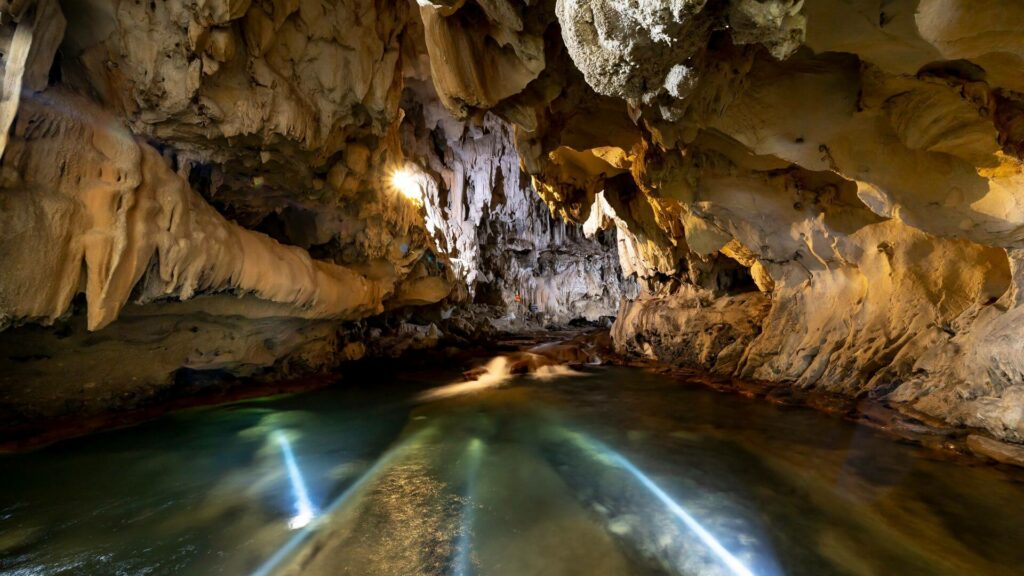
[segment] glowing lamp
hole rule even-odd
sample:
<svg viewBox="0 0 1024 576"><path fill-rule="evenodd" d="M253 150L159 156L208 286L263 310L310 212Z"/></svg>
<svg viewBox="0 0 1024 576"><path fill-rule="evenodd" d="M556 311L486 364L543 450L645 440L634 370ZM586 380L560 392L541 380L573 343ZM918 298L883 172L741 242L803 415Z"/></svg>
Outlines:
<svg viewBox="0 0 1024 576"><path fill-rule="evenodd" d="M403 196L417 203L422 203L422 185L419 177L410 170L403 168L392 173L391 178L391 185Z"/></svg>

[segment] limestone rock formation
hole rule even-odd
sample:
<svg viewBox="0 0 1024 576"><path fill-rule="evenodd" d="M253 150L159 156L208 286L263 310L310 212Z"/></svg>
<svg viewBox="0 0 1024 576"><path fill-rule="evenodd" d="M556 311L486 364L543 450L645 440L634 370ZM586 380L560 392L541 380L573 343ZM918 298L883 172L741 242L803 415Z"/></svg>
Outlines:
<svg viewBox="0 0 1024 576"><path fill-rule="evenodd" d="M1020 338L1011 335L1019 305L1018 252L1024 226L1020 137L1021 8L1009 1L803 2L748 2L559 0L554 8L558 34L546 32L546 68L517 94L487 108L516 124L520 157L551 210L590 230L615 229L623 273L637 276L646 293L623 309L613 332L620 350L731 375L880 398L1011 440L1024 440ZM586 118L601 118L603 130L587 129Z"/></svg>
<svg viewBox="0 0 1024 576"><path fill-rule="evenodd" d="M36 329L58 355L57 331L74 324L114 335L125 316L155 315L166 334L170 317L201 316L252 343L276 323L309 338L249 347L224 369L283 366L292 349L315 370L415 334L421 343L487 326L516 328L534 303L545 323L618 314L613 333L619 351L726 375L877 399L1012 441L1024 442L1024 341L1020 327L1024 217L1024 7L1012 0L456 0L311 2L279 0L176 0L161 2L21 0L2 4L4 82L0 102L0 226L0 317L5 337ZM201 357L194 350L167 357L164 375ZM387 183L396 171L414 183L410 201ZM44 370L31 359L49 354L20 349L21 368Z"/></svg>
<svg viewBox="0 0 1024 576"><path fill-rule="evenodd" d="M383 298L392 288L350 269L311 259L306 251L285 245L226 220L188 186L187 180L173 171L153 147L136 141L129 132L119 130L116 121L84 100L52 91L22 104L14 136L5 154L7 204L3 220L5 259L18 273L7 275L2 289L8 321L41 320L52 322L66 312L78 287L84 285L89 329L98 330L113 321L134 291L139 302L175 296L184 300L199 292L232 291L250 293L265 301L294 305L294 315L354 319L381 311ZM53 110L76 109L77 117L58 114Z"/></svg>
<svg viewBox="0 0 1024 576"><path fill-rule="evenodd" d="M0 335L5 368L0 390L0 409L9 425L41 418L140 406L198 378L288 378L322 370L367 354L390 355L499 326L512 329L525 322L527 301L547 310L534 321L557 322L615 315L621 291L616 257L572 225L551 217L519 169L511 126L498 119L460 124L451 117L427 127L422 105L444 111L430 85L426 38L433 34L411 4L363 0L331 6L305 2L178 1L154 3L45 1L16 3L2 8L6 60L0 118L6 122L0 164L0 257L6 272L0 280ZM413 166L411 155L429 172L429 191L419 199L406 198L388 184L392 172ZM76 366L87 385L66 380L67 366ZM544 46L536 39L523 39L522 50ZM406 89L407 81L422 87L419 97ZM511 304L516 293L526 295L519 309ZM543 69L543 53L530 67Z"/></svg>
<svg viewBox="0 0 1024 576"><path fill-rule="evenodd" d="M821 1L763 9L782 17L760 19L747 11L756 3L733 2L722 18L707 25L711 39L687 54L703 52L702 63L688 73L690 89L629 102L630 113L645 130L641 140L600 169L607 178L584 196L551 195L547 199L565 213L614 223L625 243L623 269L637 272L657 294L639 299L620 315L614 333L620 349L739 376L882 398L905 404L953 423L980 427L1011 441L1024 439L1019 396L1024 377L1019 364L1021 339L1005 331L1017 313L1019 245L1024 216L1020 209L1022 165L1013 130L998 110L1017 100L1019 88L1004 67L1019 63L1022 35L1004 33L1021 13L1013 2L940 2L852 3ZM658 78L681 61L673 50L624 51L617 66L604 66L578 50L602 50L607 32L588 37L572 31L607 14L597 3L563 2L559 18L573 5L591 10L562 29L573 60L596 91L634 99L639 94L622 91L622 74L655 70ZM758 299L710 285L705 270L725 255L750 270L747 288L764 294ZM622 4L634 13L677 6L666 1ZM805 47L796 50L779 39L798 39L806 31ZM692 25L694 15L670 17L676 25ZM627 164L632 177L609 176ZM722 333L740 350L717 341Z"/></svg>
<svg viewBox="0 0 1024 576"><path fill-rule="evenodd" d="M579 317L591 321L614 316L621 299L634 293L632 281L621 278L617 255L611 248L613 236L602 233L599 240L586 238L581 227L553 217L520 170L511 126L490 114L477 126L443 121L439 103L426 100L426 104L409 112L411 116L420 114L424 117L412 125L429 129L429 138L416 141L410 132L402 149L422 167L426 212L426 225L443 256L449 260L460 286L465 286L473 303L512 308L496 325L507 327L531 315L530 306L536 307L538 317L546 323L564 324Z"/></svg>

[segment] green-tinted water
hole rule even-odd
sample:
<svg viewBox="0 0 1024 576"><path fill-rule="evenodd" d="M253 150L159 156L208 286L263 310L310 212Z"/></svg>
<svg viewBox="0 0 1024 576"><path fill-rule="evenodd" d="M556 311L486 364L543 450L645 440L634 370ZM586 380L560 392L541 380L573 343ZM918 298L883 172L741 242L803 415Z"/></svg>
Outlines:
<svg viewBox="0 0 1024 576"><path fill-rule="evenodd" d="M499 575L564 574L1021 574L1024 563L1024 476L1004 469L953 464L865 428L808 410L784 408L676 383L659 375L627 368L599 368L585 374L542 380L522 376L495 387L428 402L416 400L419 391L453 382L452 373L391 377L317 392L180 413L138 426L67 442L33 453L0 458L0 575L86 574L462 574ZM289 473L288 450L294 454L294 471Z"/></svg>

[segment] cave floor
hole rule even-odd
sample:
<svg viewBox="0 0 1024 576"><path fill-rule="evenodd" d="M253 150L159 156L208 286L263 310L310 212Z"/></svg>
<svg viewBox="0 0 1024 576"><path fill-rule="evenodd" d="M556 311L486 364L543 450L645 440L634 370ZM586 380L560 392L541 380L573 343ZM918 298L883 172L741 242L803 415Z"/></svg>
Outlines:
<svg viewBox="0 0 1024 576"><path fill-rule="evenodd" d="M474 385L460 384L459 369L372 375L332 388L178 412L135 426L62 442L33 452L0 457L0 575L112 574L588 574L1018 574L1024 562L1023 472L1014 469L956 463L868 428L807 409L780 406L715 391L635 368L556 369L529 376L486 375Z"/></svg>

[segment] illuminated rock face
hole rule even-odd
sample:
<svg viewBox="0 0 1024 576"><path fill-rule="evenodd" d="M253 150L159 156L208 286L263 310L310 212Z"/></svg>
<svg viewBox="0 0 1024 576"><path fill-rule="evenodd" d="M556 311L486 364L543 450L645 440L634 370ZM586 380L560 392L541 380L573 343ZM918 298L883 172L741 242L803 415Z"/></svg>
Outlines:
<svg viewBox="0 0 1024 576"><path fill-rule="evenodd" d="M96 331L113 322L127 301L144 302L227 291L256 298L283 316L353 320L380 313L399 293L436 303L448 293L449 282L424 283L415 261L429 248L416 209L396 197L377 194L380 168L393 151L381 143L397 128L402 81L399 54L408 10L402 4L365 2L327 15L322 7L295 3L175 2L152 3L72 3L66 9L74 24L54 42L52 27L35 24L43 10L62 12L53 2L14 2L8 19L13 51L20 40L31 48L25 69L7 66L4 83L24 77L26 82L3 158L3 255L14 272L0 281L0 319L6 325L28 321L50 323L65 314L75 293L85 292L89 328ZM306 250L321 246L328 258L316 259ZM60 59L53 62L55 44L61 44Z"/></svg>
<svg viewBox="0 0 1024 576"><path fill-rule="evenodd" d="M493 116L484 129L454 121L430 89L413 95L405 84L429 86L426 33L414 4L365 0L330 6L306 2L175 1L150 3L74 2L12 2L4 9L4 89L0 111L8 137L0 145L0 260L7 271L0 278L0 338L5 353L0 405L5 421L80 411L83 416L109 406L140 404L169 385L202 373L280 378L300 376L370 354L393 354L498 327L521 327L528 303L540 306L544 323L615 316L621 295L617 258L598 241L582 237L579 226L554 218L520 172L511 125ZM418 163L429 196L406 198L387 184L392 170ZM412 113L425 103L445 115L444 128ZM69 364L92 383L87 389L66 384Z"/></svg>
<svg viewBox="0 0 1024 576"><path fill-rule="evenodd" d="M447 115L436 100L424 99L425 104L407 112L417 120L406 125L427 128L431 137L416 142L412 129L406 131L402 149L425 171L426 225L441 252L450 262L459 287L467 287L467 299L480 304L509 308L509 314L493 321L498 328L512 328L522 319L535 316L542 323L564 324L577 318L595 321L615 315L621 299L636 294L635 282L622 277L611 231L600 233L599 238L586 238L582 226L554 217L520 169L511 126L494 115L487 115L480 126L440 120ZM429 85L419 84L417 88L429 94Z"/></svg>
<svg viewBox="0 0 1024 576"><path fill-rule="evenodd" d="M5 182L9 201L4 220L8 262L19 272L8 276L3 288L10 303L5 313L14 319L55 320L65 312L78 288L84 285L89 329L98 330L113 322L133 291L140 302L169 297L188 299L196 293L226 291L251 294L264 301L293 306L292 315L322 318L356 319L382 311L382 300L393 288L394 278L372 280L352 269L312 259L304 249L285 245L228 221L190 188L185 177L173 171L154 148L139 141L88 101L53 91L22 103L14 130L15 138L7 147L4 166L11 167L12 180ZM72 107L78 118L60 111Z"/></svg>
<svg viewBox="0 0 1024 576"><path fill-rule="evenodd" d="M521 160L550 209L588 229L616 229L623 273L636 275L645 292L621 310L612 334L621 351L721 373L898 402L951 423L982 427L1005 439L1024 441L1024 360L1020 324L1020 252L1024 220L1024 166L1021 161L1023 8L1011 1L801 2L781 1L558 0L553 7L558 27L545 30L545 69L518 93L497 103L462 96L516 123ZM451 19L464 8L447 6Z"/></svg>
<svg viewBox="0 0 1024 576"><path fill-rule="evenodd" d="M170 300L198 296L189 313L327 323L341 331L320 339L317 366L366 352L342 334L353 320L418 309L471 326L516 326L516 293L554 322L620 313L612 333L621 351L729 375L886 399L953 423L981 427L1004 439L1024 441L1024 337L1020 329L1024 219L1024 8L1012 0L901 0L883 3L841 0L458 0L311 2L217 0L128 3L34 1L8 3L3 40L8 44L0 119L11 126L2 162L0 317L5 325L58 321L82 292L88 327L108 330L125 309L171 310ZM388 173L411 165L422 188L421 206L388 188ZM431 336L443 329L429 323L405 329ZM270 350L256 366L281 361Z"/></svg>

